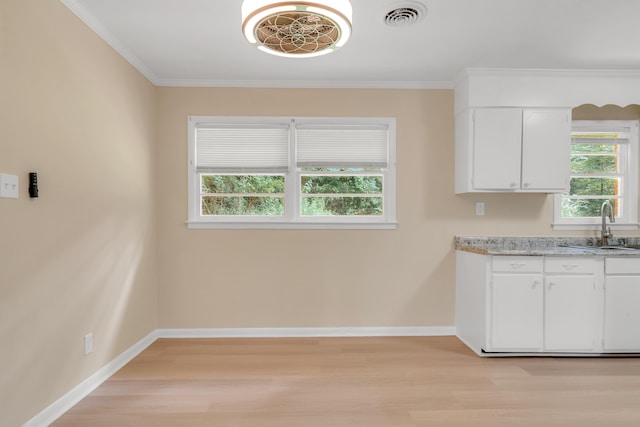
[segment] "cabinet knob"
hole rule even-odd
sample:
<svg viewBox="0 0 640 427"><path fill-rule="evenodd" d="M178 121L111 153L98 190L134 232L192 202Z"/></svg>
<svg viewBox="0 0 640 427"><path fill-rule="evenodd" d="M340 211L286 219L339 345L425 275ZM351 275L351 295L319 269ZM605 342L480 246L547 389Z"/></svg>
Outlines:
<svg viewBox="0 0 640 427"><path fill-rule="evenodd" d="M531 185L527 182L525 182L523 185L524 188L527 188Z"/></svg>
<svg viewBox="0 0 640 427"><path fill-rule="evenodd" d="M513 182L511 182L510 185L511 188L515 188L517 185L517 183Z"/></svg>

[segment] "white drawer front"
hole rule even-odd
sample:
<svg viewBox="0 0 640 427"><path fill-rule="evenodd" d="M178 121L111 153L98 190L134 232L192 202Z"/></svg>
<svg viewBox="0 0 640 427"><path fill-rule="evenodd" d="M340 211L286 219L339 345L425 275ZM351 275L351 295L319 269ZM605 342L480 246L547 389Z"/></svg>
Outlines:
<svg viewBox="0 0 640 427"><path fill-rule="evenodd" d="M545 273L570 274L593 274L597 271L598 265L594 257L547 257L545 260Z"/></svg>
<svg viewBox="0 0 640 427"><path fill-rule="evenodd" d="M605 258L605 274L640 274L640 258Z"/></svg>
<svg viewBox="0 0 640 427"><path fill-rule="evenodd" d="M542 272L543 264L543 258L536 256L493 256L492 269L495 272L526 273L537 273Z"/></svg>

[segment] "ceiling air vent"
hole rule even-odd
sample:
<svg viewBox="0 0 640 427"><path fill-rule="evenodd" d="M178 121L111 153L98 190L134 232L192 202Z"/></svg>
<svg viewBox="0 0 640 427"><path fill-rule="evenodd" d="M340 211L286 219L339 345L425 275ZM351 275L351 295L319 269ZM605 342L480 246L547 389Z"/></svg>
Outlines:
<svg viewBox="0 0 640 427"><path fill-rule="evenodd" d="M384 18L385 23L390 26L404 26L413 24L420 20L426 13L426 7L422 4L418 2L406 2L397 5L391 10L387 12Z"/></svg>

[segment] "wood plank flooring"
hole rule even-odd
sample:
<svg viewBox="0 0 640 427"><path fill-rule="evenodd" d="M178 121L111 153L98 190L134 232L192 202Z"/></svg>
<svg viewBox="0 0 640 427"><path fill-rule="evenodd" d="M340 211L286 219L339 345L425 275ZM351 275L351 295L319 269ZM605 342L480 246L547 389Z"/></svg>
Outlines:
<svg viewBox="0 0 640 427"><path fill-rule="evenodd" d="M640 427L640 358L479 358L454 337L377 337L372 338L210 339L160 339L54 423L55 427L89 426L186 427L406 427L464 426L485 427L552 426Z"/></svg>

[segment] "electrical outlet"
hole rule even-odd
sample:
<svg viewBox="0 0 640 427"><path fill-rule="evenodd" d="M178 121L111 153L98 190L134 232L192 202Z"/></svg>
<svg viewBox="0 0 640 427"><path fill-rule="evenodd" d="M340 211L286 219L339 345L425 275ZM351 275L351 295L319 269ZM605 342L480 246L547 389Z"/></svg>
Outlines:
<svg viewBox="0 0 640 427"><path fill-rule="evenodd" d="M86 356L92 353L93 349L93 333L89 333L84 336L84 355Z"/></svg>
<svg viewBox="0 0 640 427"><path fill-rule="evenodd" d="M476 202L475 208L475 212L476 216L481 216L485 215L485 203L483 202Z"/></svg>

